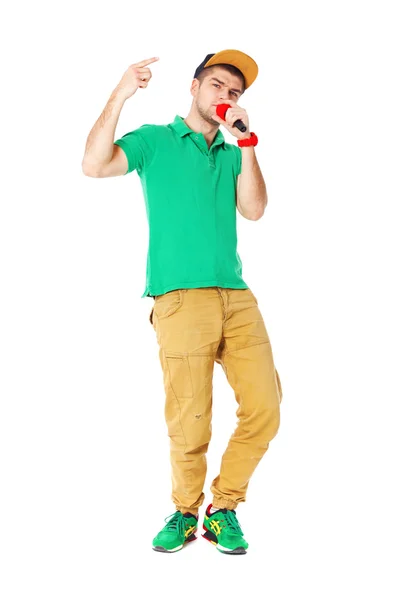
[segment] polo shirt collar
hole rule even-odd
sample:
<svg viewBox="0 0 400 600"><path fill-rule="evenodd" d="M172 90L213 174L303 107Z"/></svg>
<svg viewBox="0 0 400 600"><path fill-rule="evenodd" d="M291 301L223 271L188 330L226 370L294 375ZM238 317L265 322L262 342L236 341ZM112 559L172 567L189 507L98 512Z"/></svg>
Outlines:
<svg viewBox="0 0 400 600"><path fill-rule="evenodd" d="M183 137L188 134L192 134L196 135L196 132L189 128L182 117L176 114L174 121L169 125L177 132L180 137ZM226 142L222 133L219 128L212 144L214 146L221 144L225 147Z"/></svg>

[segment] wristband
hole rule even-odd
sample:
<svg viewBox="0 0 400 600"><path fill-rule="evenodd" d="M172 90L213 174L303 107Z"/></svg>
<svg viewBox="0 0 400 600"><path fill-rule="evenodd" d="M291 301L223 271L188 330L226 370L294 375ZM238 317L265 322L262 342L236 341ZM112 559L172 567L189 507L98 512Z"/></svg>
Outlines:
<svg viewBox="0 0 400 600"><path fill-rule="evenodd" d="M239 147L256 146L258 142L258 138L254 132L251 132L251 137L249 138L243 139L239 139L237 143Z"/></svg>

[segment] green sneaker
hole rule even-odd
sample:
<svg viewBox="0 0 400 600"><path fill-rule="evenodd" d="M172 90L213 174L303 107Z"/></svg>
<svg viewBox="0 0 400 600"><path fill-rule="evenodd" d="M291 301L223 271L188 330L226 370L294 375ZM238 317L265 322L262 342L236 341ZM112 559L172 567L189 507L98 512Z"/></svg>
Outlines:
<svg viewBox="0 0 400 600"><path fill-rule="evenodd" d="M184 514L179 511L177 511L165 519L167 523L164 527L153 540L153 548L155 551L166 552L175 552L183 548L184 544L193 541L197 539L196 533L199 518L188 512Z"/></svg>
<svg viewBox="0 0 400 600"><path fill-rule="evenodd" d="M246 550L249 545L245 540L239 523L237 519L235 510L222 509L210 514L211 504L207 507L204 518L203 527L205 531L202 535L204 538L214 544L219 551L226 554L246 554Z"/></svg>

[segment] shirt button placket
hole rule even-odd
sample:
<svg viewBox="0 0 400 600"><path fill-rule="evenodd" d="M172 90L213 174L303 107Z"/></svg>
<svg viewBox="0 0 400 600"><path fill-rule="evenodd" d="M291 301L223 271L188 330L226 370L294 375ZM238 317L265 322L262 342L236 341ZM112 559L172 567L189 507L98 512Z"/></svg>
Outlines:
<svg viewBox="0 0 400 600"><path fill-rule="evenodd" d="M211 168L215 168L215 162L214 151L212 148L209 152L208 156L209 162L209 167Z"/></svg>

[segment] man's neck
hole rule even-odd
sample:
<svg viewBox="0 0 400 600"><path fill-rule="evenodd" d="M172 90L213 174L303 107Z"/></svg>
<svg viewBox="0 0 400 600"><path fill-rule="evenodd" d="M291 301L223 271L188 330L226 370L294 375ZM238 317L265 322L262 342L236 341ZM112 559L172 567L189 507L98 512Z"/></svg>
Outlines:
<svg viewBox="0 0 400 600"><path fill-rule="evenodd" d="M218 131L219 127L218 125L213 126L199 116L191 113L184 119L184 121L188 127L197 133L202 133L207 143L209 148L212 144Z"/></svg>

